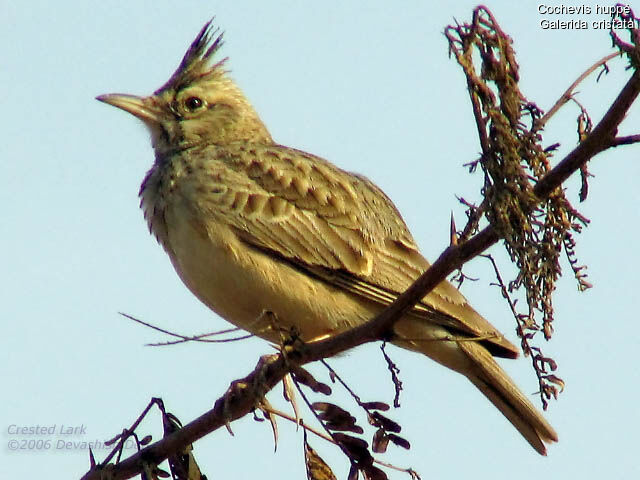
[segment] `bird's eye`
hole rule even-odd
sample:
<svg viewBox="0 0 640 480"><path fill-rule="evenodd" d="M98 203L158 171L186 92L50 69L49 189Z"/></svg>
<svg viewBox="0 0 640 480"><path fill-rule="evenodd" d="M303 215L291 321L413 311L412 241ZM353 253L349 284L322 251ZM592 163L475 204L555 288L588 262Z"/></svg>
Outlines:
<svg viewBox="0 0 640 480"><path fill-rule="evenodd" d="M184 103L185 107L188 111L192 112L201 108L204 104L203 100L198 97L193 96L188 98L187 98Z"/></svg>

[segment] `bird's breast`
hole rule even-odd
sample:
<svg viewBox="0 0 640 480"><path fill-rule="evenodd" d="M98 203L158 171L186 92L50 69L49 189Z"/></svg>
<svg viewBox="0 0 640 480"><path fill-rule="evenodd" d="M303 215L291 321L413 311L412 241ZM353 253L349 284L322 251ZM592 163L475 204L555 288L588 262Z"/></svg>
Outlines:
<svg viewBox="0 0 640 480"><path fill-rule="evenodd" d="M216 202L202 202L202 194L197 191L201 184L193 176L198 174L197 163L193 163L188 170L178 161L162 172L150 172L141 191L142 207L150 227L168 254L175 269L186 286L208 307L232 324L273 342L280 343L279 327L287 333L294 324L304 340L318 338L363 322L379 310L379 306L368 303L304 273L273 255L249 246L238 237L222 211L216 211ZM208 165L209 173L220 166ZM263 316L264 311L272 312L275 316Z"/></svg>
<svg viewBox="0 0 640 480"><path fill-rule="evenodd" d="M184 283L202 302L229 322L258 336L277 343L283 338L277 330L282 329L285 337L293 325L305 340L319 338L360 323L373 315L380 308L372 304L369 309L350 294L338 290L301 272L264 252L251 248L240 241L229 226L207 219L188 218L180 207L170 207L166 213L171 261ZM264 317L263 312L272 312L275 317Z"/></svg>

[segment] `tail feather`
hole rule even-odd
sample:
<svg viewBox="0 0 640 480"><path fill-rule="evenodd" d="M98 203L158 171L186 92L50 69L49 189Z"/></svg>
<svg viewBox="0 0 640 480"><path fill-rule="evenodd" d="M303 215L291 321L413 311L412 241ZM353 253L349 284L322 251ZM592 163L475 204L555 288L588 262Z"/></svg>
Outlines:
<svg viewBox="0 0 640 480"><path fill-rule="evenodd" d="M469 379L503 414L540 455L546 455L545 443L556 442L558 438L557 434L553 428L494 360L491 354L481 345L476 342L458 342L459 347L468 356L475 368L464 373Z"/></svg>

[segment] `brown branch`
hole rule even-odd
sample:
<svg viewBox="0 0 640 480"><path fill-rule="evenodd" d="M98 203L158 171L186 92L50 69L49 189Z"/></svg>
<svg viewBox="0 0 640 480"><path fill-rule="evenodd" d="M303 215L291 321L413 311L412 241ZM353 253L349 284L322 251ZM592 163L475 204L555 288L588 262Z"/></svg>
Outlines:
<svg viewBox="0 0 640 480"><path fill-rule="evenodd" d="M500 236L489 226L459 246L449 246L426 272L422 274L410 288L401 295L385 310L368 322L329 339L304 345L299 349L287 351L286 355L280 354L261 358L256 368L247 377L233 382L225 394L216 401L214 408L188 424L178 431L147 447L116 465L98 466L83 476L83 480L101 479L108 471L108 478L115 480L130 478L143 471L145 465L161 463L169 456L217 429L251 412L262 397L288 373L290 364L300 365L328 357L368 342L389 338L393 323L451 273L498 241ZM615 145L617 129L629 108L640 92L640 72L636 70L602 119L589 135L535 186L534 192L541 201L557 188L574 172L600 152Z"/></svg>
<svg viewBox="0 0 640 480"><path fill-rule="evenodd" d="M577 170L595 155L610 147L614 146L614 142L618 127L624 118L631 105L636 99L640 91L640 71L636 70L599 123L590 134L534 187L534 193L540 198L545 198L556 188L562 184L571 174Z"/></svg>
<svg viewBox="0 0 640 480"><path fill-rule="evenodd" d="M611 146L614 147L633 144L636 143L640 143L640 134L635 134L637 135L631 135L627 136L617 137L612 141Z"/></svg>

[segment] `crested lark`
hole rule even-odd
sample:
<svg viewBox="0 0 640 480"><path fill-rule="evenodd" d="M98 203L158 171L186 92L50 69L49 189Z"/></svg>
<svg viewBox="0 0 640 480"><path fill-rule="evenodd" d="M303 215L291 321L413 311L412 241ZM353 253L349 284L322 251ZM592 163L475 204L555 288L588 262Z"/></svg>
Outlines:
<svg viewBox="0 0 640 480"><path fill-rule="evenodd" d="M114 94L99 96L99 100L120 108L140 118L149 128L156 159L140 187L141 205L150 228L167 253L180 278L201 301L229 322L270 341L278 342L281 336L263 312L273 312L279 327L296 330L303 340L310 341L330 335L371 319L403 291L429 266L392 201L366 177L343 171L322 158L275 143L251 105L223 68L224 60L214 63L210 61L221 46L221 36L215 38L208 22L198 34L175 73L164 86L148 97ZM466 376L506 417L540 454L546 454L545 442L558 441L555 431L492 358L517 358L518 350L468 304L467 300L445 280L394 327L394 344L422 353L445 366ZM463 337L484 339L456 342Z"/></svg>

